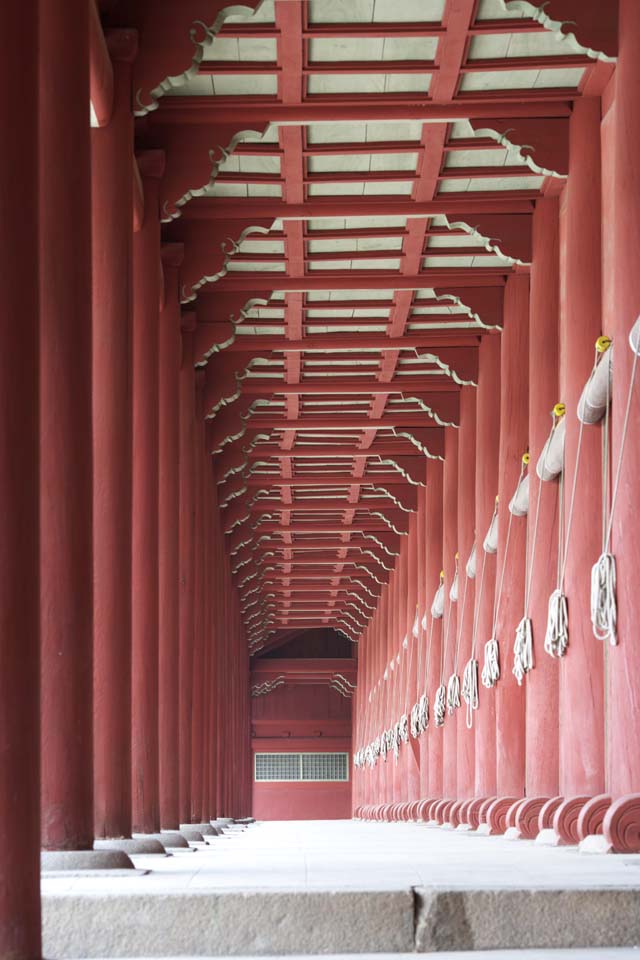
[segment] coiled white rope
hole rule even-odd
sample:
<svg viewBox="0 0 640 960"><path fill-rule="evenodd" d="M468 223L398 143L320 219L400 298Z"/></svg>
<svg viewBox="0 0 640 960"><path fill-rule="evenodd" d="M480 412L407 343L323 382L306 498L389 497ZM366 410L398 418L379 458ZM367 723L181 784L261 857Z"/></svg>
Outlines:
<svg viewBox="0 0 640 960"><path fill-rule="evenodd" d="M584 422L581 418L579 429L567 522L566 533L564 531L564 489L565 479L564 468L560 475L559 488L559 496L558 569L556 588L549 597L547 623L545 634L544 649L551 657L561 657L565 655L569 641L568 600L564 591L564 584L574 513L577 486L583 441ZM600 338L596 343L594 361L587 385L593 380L598 364L598 355L601 349Z"/></svg>
<svg viewBox="0 0 640 960"><path fill-rule="evenodd" d="M611 646L617 645L616 565L615 558L610 551L610 547L614 513L618 495L623 457L627 436L638 362L639 348L633 341L634 331L640 322L638 317L629 336L629 343L634 355L623 422L610 510L605 534L602 554L592 569L591 582L591 618L594 637L603 640L609 639ZM605 422L603 444L608 444L608 404ZM606 447L603 453L603 469L605 465Z"/></svg>
<svg viewBox="0 0 640 960"><path fill-rule="evenodd" d="M460 679L458 672L459 653L462 630L463 630L465 613L468 581L468 574L465 574L462 603L457 625L457 632L454 656L453 671L449 679L447 690L447 708L450 715L454 713L455 709L461 706L460 693L461 692Z"/></svg>
<svg viewBox="0 0 640 960"><path fill-rule="evenodd" d="M450 676L447 686L447 710L450 716L461 705L460 696L460 677L455 673Z"/></svg>
<svg viewBox="0 0 640 960"><path fill-rule="evenodd" d="M475 655L476 651L479 614L482 603L487 552L483 551L483 556L478 593L476 600L472 634L471 655L464 668L462 688L462 696L466 705L466 725L468 729L472 729L474 712L478 709L478 681L479 665Z"/></svg>
<svg viewBox="0 0 640 960"><path fill-rule="evenodd" d="M446 664L453 603L457 601L458 563L459 558L456 552L454 563L455 563L455 570L451 588L449 592L449 598L447 622L444 640L441 646L440 681L435 700L434 707L434 717L436 726L441 726L445 720L448 696L447 688L444 683L445 668ZM448 712L453 714L453 709Z"/></svg>
<svg viewBox="0 0 640 960"><path fill-rule="evenodd" d="M529 611L539 525L543 479L546 470L548 456L552 446L552 437L565 413L563 404L556 404L551 413L552 419L552 432L545 445L541 471L538 475L538 487L531 550L529 555L527 530L525 592L524 615L517 628L514 646L514 659L513 672L520 686L525 675L534 667L533 642L533 626ZM545 641L545 650L548 643L554 648L559 648L562 643L562 628L566 632L567 621L566 612L566 599L557 589L550 597ZM560 482L562 484L562 470ZM562 485L560 494L562 499Z"/></svg>
<svg viewBox="0 0 640 960"><path fill-rule="evenodd" d="M556 588L549 597L547 623L544 645L545 652L554 657L561 657L565 655L569 640L568 621L568 606L566 597L560 588Z"/></svg>
<svg viewBox="0 0 640 960"><path fill-rule="evenodd" d="M483 685L487 688L493 688L500 678L500 663L499 646L496 636L497 623L504 583L513 518L513 514L509 511L509 518L502 565L498 590L495 596L492 623L492 636L486 643L484 649L484 663L481 677ZM521 478L522 478L526 464L523 462L521 469Z"/></svg>
<svg viewBox="0 0 640 960"><path fill-rule="evenodd" d="M427 730L430 718L428 689L430 669L430 665L432 642L435 620L432 615L429 632L426 655L424 687L425 692L419 700L420 708L419 716L421 729L421 733Z"/></svg>
<svg viewBox="0 0 640 960"><path fill-rule="evenodd" d="M481 677L483 685L487 688L491 688L495 686L500 677L499 645L496 639L492 637L485 645L484 650L484 663Z"/></svg>
<svg viewBox="0 0 640 960"><path fill-rule="evenodd" d="M462 696L466 704L466 725L469 730L473 725L473 713L478 707L478 662L475 658L471 657L465 667L463 675L462 688Z"/></svg>
<svg viewBox="0 0 640 960"><path fill-rule="evenodd" d="M434 705L434 719L436 727L440 727L444 724L446 709L446 687L441 683L436 690Z"/></svg>
<svg viewBox="0 0 640 960"><path fill-rule="evenodd" d="M533 668L533 636L532 623L531 618L524 616L516 629L516 634L514 646L514 658L513 673L516 678L518 685L521 685L525 675Z"/></svg>
<svg viewBox="0 0 640 960"><path fill-rule="evenodd" d="M615 558L608 550L610 533L608 507L608 489L610 466L609 447L610 425L610 403L611 399L609 378L607 377L604 421L602 433L602 552L591 571L590 614L593 634L597 639L604 640L609 639L612 646L617 644L616 628L617 620L616 597L616 575Z"/></svg>
<svg viewBox="0 0 640 960"><path fill-rule="evenodd" d="M552 657L561 657L565 655L569 640L568 611L568 603L567 598L563 591L564 573L567 553L568 537L570 530L570 522L567 529L567 540L564 539L564 503L565 473L563 469L559 476L558 491L558 546L556 588L549 597L547 619L544 644L545 651ZM576 457L576 466L579 460L581 447L581 430L580 428ZM575 474L569 515L572 519L575 488Z"/></svg>
<svg viewBox="0 0 640 960"><path fill-rule="evenodd" d="M590 610L592 627L594 635L597 639L604 640L609 639L610 643L615 646L617 642L616 570L615 557L609 553L602 553L591 572L591 599Z"/></svg>
<svg viewBox="0 0 640 960"><path fill-rule="evenodd" d="M539 480L531 550L531 556L529 552L529 541L528 514L525 541L525 573L524 614L516 629L513 653L514 660L512 670L518 684L521 685L524 677L534 667L533 650L533 628L532 621L529 615L529 608L532 578L539 521L542 481ZM529 455L525 454L523 458L523 465L529 462Z"/></svg>

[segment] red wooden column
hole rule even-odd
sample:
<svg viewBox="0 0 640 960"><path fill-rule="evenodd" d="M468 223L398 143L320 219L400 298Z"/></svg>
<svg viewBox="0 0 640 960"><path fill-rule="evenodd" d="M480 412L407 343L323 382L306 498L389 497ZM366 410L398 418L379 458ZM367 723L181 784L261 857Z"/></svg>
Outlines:
<svg viewBox="0 0 640 960"><path fill-rule="evenodd" d="M90 169L88 7L86 0L54 0L41 6L39 21L40 110L41 378L40 403L41 454L40 467L41 564L42 844L48 850L90 850L93 845L92 642L93 627L92 564L91 285L91 188Z"/></svg>
<svg viewBox="0 0 640 960"><path fill-rule="evenodd" d="M504 804L507 798L524 796L525 776L525 688L519 686L513 673L513 651L516 628L523 615L526 547L526 518L513 517L508 548L507 541L510 514L508 504L517 486L522 467L522 456L528 447L529 282L528 275L516 275L509 278L506 285L504 303L504 325L501 340L501 393L499 471L499 534L497 560L498 576L496 591L499 595L505 551L507 561L502 590L497 608L496 637L500 646L501 675L496 687L496 760L497 794Z"/></svg>
<svg viewBox="0 0 640 960"><path fill-rule="evenodd" d="M398 574L396 582L396 593L394 605L394 631L393 656L399 655L399 664L396 659L394 685L394 706L392 720L394 725L400 720L405 708L405 687L408 659L408 648L404 649L403 645L406 632L408 579L408 535L402 539L402 547L397 566ZM406 744L400 743L398 760L393 762L393 800L399 803L406 800L408 757Z"/></svg>
<svg viewBox="0 0 640 960"><path fill-rule="evenodd" d="M483 337L479 351L479 373L476 414L476 464L475 497L477 549L477 566L475 599L477 632L475 657L479 662L479 675L482 669L484 644L491 638L496 575L496 558L483 552L482 545L493 514L498 487L500 430L500 362L501 344L499 335L488 335ZM495 699L494 692L483 687L479 676L479 706L474 718L475 734L475 793L477 798L490 798L496 795L496 766Z"/></svg>
<svg viewBox="0 0 640 960"><path fill-rule="evenodd" d="M540 483L535 467L552 425L551 412L555 404L563 399L558 393L559 235L559 200L554 197L544 197L537 201L533 221L533 253L530 277L529 364L529 441L531 460L529 471L530 501L528 520L531 589L528 613L532 620L534 665L526 680L526 793L529 798L554 797L558 794L558 664L544 650L549 596L556 587L557 573L559 490L558 481ZM536 534L536 511L538 516Z"/></svg>
<svg viewBox="0 0 640 960"><path fill-rule="evenodd" d="M418 545L420 518L417 511L410 519L408 542L408 587L406 629L409 645L406 678L406 690L405 703L410 724L410 712L416 700L416 685L417 681L420 634L416 637L413 632L418 602ZM415 739L411 737L405 747L407 755L407 801L413 801L420 798L420 788L419 745ZM418 488L418 504L421 504L421 494L425 488Z"/></svg>
<svg viewBox="0 0 640 960"><path fill-rule="evenodd" d="M424 692L424 681L427 647L427 634L421 625L427 606L427 588L425 576L426 554L426 539L425 514L427 495L427 487L421 487L418 492L417 533L417 550L416 567L418 582L417 609L418 615L418 639L416 649L416 679L413 692L413 702L417 703ZM419 777L418 788L418 797L422 800L427 800L428 770L423 769L426 763L426 753L423 754L422 742L427 735L423 733L415 741Z"/></svg>
<svg viewBox="0 0 640 960"><path fill-rule="evenodd" d="M182 357L179 378L179 592L179 753L179 810L181 823L188 823L191 819L191 723L193 677L194 614L195 504L194 474L195 387L194 348L195 314L184 312L182 322Z"/></svg>
<svg viewBox="0 0 640 960"><path fill-rule="evenodd" d="M184 251L181 244L166 244L162 249L165 288L164 305L159 318L159 467L158 560L159 608L158 625L159 663L159 787L160 823L162 828L177 828L180 822L179 809L179 741L178 718L179 676L179 485L180 409L181 317L179 295L179 270Z"/></svg>
<svg viewBox="0 0 640 960"><path fill-rule="evenodd" d="M94 827L96 837L125 838L131 834L131 509L132 423L131 383L132 363L132 201L133 114L131 107L131 72L137 46L135 31L113 31L108 40L113 66L113 110L108 125L91 130L92 205L93 417L94 631Z"/></svg>
<svg viewBox="0 0 640 960"><path fill-rule="evenodd" d="M458 550L458 430L449 426L445 431L445 456L443 476L443 567L445 575L445 618L443 622L443 640L447 637L444 661L443 682L446 688L452 670L456 639L458 603L450 602L449 595L455 573L455 556ZM457 727L456 718L447 714L443 728L440 732L443 738L443 795L450 800L458 800L457 779ZM460 574L460 586L462 585L462 568Z"/></svg>
<svg viewBox="0 0 640 960"><path fill-rule="evenodd" d="M581 797L603 793L604 784L604 650L602 642L594 638L590 620L590 572L601 551L601 426L586 426L583 432L582 451L575 499L574 516L568 545L564 589L568 598L569 638L567 653L560 663L559 692L559 785L566 802L553 820L561 836L564 819ZM565 517L568 517L579 433L576 407L594 361L594 344L601 331L600 100L585 98L576 103L570 122L570 154L569 177L561 198L560 373L560 394L568 410L565 446Z"/></svg>
<svg viewBox="0 0 640 960"><path fill-rule="evenodd" d="M0 499L3 531L0 540L0 635L2 639L2 667L0 675L0 861L7 882L0 883L0 956L24 960L41 956L39 851L40 841L39 583L38 480L39 435L38 386L39 330L38 317L38 194L34 187L38 177L38 50L33 41L33 26L38 20L38 3L31 0L24 4L9 5L3 14L3 30L0 42L0 129L12 132L3 141L0 181L0 206L3 212L0 222L0 296L3 307L0 323ZM19 98L14 89L16 75L21 77Z"/></svg>
<svg viewBox="0 0 640 960"><path fill-rule="evenodd" d="M132 555L132 824L134 832L153 833L159 831L158 674L158 423L160 264L160 228L158 204L158 187L164 168L164 154L158 150L140 154L138 161L144 189L144 219L141 230L134 234L133 279L133 479L132 494L133 526Z"/></svg>
<svg viewBox="0 0 640 960"><path fill-rule="evenodd" d="M476 433L476 387L466 386L460 391L460 425L458 433L458 478L457 501L458 521L459 591L457 626L459 639L458 664L458 674L462 680L464 668L471 654L471 640L473 624L475 589L477 581L466 577L466 565L475 541L475 463ZM461 697L461 705L452 721L457 723L457 798L462 799L472 799L474 792L475 737L472 730L468 729L466 723L466 706ZM477 544L476 557L481 559L481 545Z"/></svg>
<svg viewBox="0 0 640 960"><path fill-rule="evenodd" d="M640 369L636 369L635 387L629 414L630 429L626 439L614 516L611 549L616 558L618 646L608 650L609 689L607 735L607 786L615 802L605 822L605 834L617 851L638 852L640 832L640 761L637 750L640 708L638 684L629 680L638 676L640 655L637 567L640 554L637 489L640 461L637 432L640 390ZM632 248L637 248L640 231L640 201L637 178L637 145L640 141L637 46L640 39L640 9L630 0L619 0L619 58L616 72L614 213L615 223L613 276L614 298L613 324L607 331L613 334L615 341L613 400L612 405L613 463L617 465L634 355L628 344L628 333L640 312L640 282Z"/></svg>
<svg viewBox="0 0 640 960"><path fill-rule="evenodd" d="M204 480L203 489L203 551L204 575L203 614L205 633L203 676L204 689L203 718L203 757L202 810L205 823L211 816L209 788L210 782L211 740L211 730L210 717L212 710L211 681L213 674L212 660L213 656L213 630L211 610L211 560L212 538L212 461L205 448L203 439Z"/></svg>
<svg viewBox="0 0 640 960"><path fill-rule="evenodd" d="M205 533L204 512L205 483L204 466L204 431L203 406L204 372L199 370L196 374L196 397L194 439L195 495L195 523L194 546L195 551L194 590L194 641L193 674L192 729L191 786L191 822L202 822L203 813L202 804L204 725L204 644L205 640L204 617L204 537Z"/></svg>
<svg viewBox="0 0 640 960"><path fill-rule="evenodd" d="M434 460L429 465L426 495L426 528L427 542L425 572L427 596L427 645L429 636L432 630L431 650L428 663L429 677L428 689L429 709L430 716L428 729L423 735L428 757L428 778L429 796L434 799L443 796L443 743L442 730L435 727L434 716L435 693L439 684L440 660L443 619L436 620L433 624L430 611L433 597L438 586L442 564L443 520L443 463Z"/></svg>

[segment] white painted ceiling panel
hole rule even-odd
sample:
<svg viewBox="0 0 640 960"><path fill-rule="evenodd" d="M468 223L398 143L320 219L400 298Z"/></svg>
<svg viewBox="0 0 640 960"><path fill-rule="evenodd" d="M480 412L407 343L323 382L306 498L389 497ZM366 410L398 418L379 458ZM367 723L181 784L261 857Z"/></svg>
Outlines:
<svg viewBox="0 0 640 960"><path fill-rule="evenodd" d="M309 44L309 61L314 62L367 61L375 61L382 60L384 49L384 38L345 37L343 38L324 38L312 39Z"/></svg>
<svg viewBox="0 0 640 960"><path fill-rule="evenodd" d="M277 75L221 75L212 77L214 94L220 96L275 95L277 91Z"/></svg>
<svg viewBox="0 0 640 960"><path fill-rule="evenodd" d="M556 33L549 30L538 32L524 32L509 34L500 34L473 37L470 46L469 59L503 57L510 57L555 56L581 53L582 51L576 40L569 34Z"/></svg>
<svg viewBox="0 0 640 960"><path fill-rule="evenodd" d="M492 177L440 181L438 193L495 191L536 190L540 188L545 178L534 176L504 178Z"/></svg>
<svg viewBox="0 0 640 960"><path fill-rule="evenodd" d="M365 184L364 195L410 195L413 187L413 181L388 181L386 182L368 182Z"/></svg>
<svg viewBox="0 0 640 960"><path fill-rule="evenodd" d="M203 61L256 61L275 62L277 58L277 47L275 38L240 38L221 36L215 36L213 41L203 44Z"/></svg>
<svg viewBox="0 0 640 960"><path fill-rule="evenodd" d="M502 147L496 146L496 149L476 150L455 150L447 152L445 162L445 168L467 167L472 166L520 166L522 162L514 152L510 153Z"/></svg>
<svg viewBox="0 0 640 960"><path fill-rule="evenodd" d="M339 23L372 22L375 0L308 0L308 14L310 23Z"/></svg>
<svg viewBox="0 0 640 960"><path fill-rule="evenodd" d="M375 0L374 12L373 17L374 22L441 22L446 0Z"/></svg>

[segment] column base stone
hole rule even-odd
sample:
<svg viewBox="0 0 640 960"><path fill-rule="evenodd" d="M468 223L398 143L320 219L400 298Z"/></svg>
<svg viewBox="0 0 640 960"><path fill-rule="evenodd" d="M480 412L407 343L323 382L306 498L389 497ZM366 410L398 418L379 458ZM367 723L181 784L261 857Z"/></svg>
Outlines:
<svg viewBox="0 0 640 960"><path fill-rule="evenodd" d="M167 831L148 834L133 834L134 839L147 840L154 840L161 844L167 851L173 849L188 848L188 843L180 833L172 831Z"/></svg>
<svg viewBox="0 0 640 960"><path fill-rule="evenodd" d="M114 850L92 850L58 851L42 850L41 855L41 871L46 872L70 871L75 872L83 871L124 870L135 869L133 864L128 855L124 851Z"/></svg>
<svg viewBox="0 0 640 960"><path fill-rule="evenodd" d="M535 843L541 846L557 846L562 845L561 839L552 827L541 829L535 839Z"/></svg>
<svg viewBox="0 0 640 960"><path fill-rule="evenodd" d="M612 846L602 834L593 834L585 837L580 843L578 847L579 853L588 855L601 854L609 854L613 853Z"/></svg>
<svg viewBox="0 0 640 960"><path fill-rule="evenodd" d="M215 836L216 832L214 826L212 826L210 822L203 822L199 823L181 823L179 827L180 831L186 830L187 831L197 831L205 837L208 836Z"/></svg>
<svg viewBox="0 0 640 960"><path fill-rule="evenodd" d="M141 855L154 855L167 856L167 851L160 841L152 838L96 838L94 841L94 850L110 850L121 851L130 856Z"/></svg>

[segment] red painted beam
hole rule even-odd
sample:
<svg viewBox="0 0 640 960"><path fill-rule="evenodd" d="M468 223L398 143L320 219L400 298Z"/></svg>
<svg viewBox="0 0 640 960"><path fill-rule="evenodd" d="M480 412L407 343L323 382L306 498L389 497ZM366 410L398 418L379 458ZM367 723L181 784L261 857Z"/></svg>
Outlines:
<svg viewBox="0 0 640 960"><path fill-rule="evenodd" d="M343 96L338 99L321 98L309 100L299 105L280 103L272 98L264 98L252 103L250 98L226 98L211 96L165 97L150 119L152 124L214 124L229 121L237 122L241 130L244 126L262 129L269 123L302 124L321 122L363 122L412 120L427 122L445 122L474 117L490 119L497 117L565 117L571 114L571 101L579 95L577 91L562 92L562 99L548 91L534 90L535 99L527 100L523 96L526 91L508 92L499 91L500 100L473 92L466 100L442 104L433 103L428 98L382 97L377 94L356 99Z"/></svg>
<svg viewBox="0 0 640 960"><path fill-rule="evenodd" d="M326 37L340 39L340 38L439 37L445 33L445 28L440 21L428 22L358 22L348 23L314 23L303 27L303 36L305 40ZM545 28L536 21L529 19L498 18L479 21L472 25L469 31L472 35L542 32ZM248 21L244 23L223 24L220 33L224 36L262 38L268 37L277 38L280 32L274 24L253 24Z"/></svg>
<svg viewBox="0 0 640 960"><path fill-rule="evenodd" d="M471 328L459 328L455 330L426 330L408 334L402 337L388 337L382 333L352 334L325 334L294 341L290 341L278 335L240 335L226 348L225 352L244 352L250 350L259 355L263 351L312 351L333 352L359 350L375 350L386 351L424 349L439 347L478 347L480 342L480 334L485 335L492 332L480 329L477 333ZM499 318L492 316L483 317L484 323L493 323ZM202 330L204 339L205 325L198 325ZM462 319L470 319L462 314Z"/></svg>
<svg viewBox="0 0 640 960"><path fill-rule="evenodd" d="M302 383L287 383L271 379L253 378L243 381L241 387L243 394L260 396L276 394L291 395L319 394L335 396L372 395L383 393L390 394L404 393L414 396L430 396L435 393L459 392L460 386L445 375L430 375L419 378L404 377L385 383L364 379L353 382L338 379L333 381L306 378Z"/></svg>
<svg viewBox="0 0 640 960"><path fill-rule="evenodd" d="M470 197L468 193L456 196L447 195L435 200L419 202L405 199L373 198L352 199L312 198L302 203L288 205L279 200L263 200L252 198L250 204L243 200L198 198L191 201L183 208L182 219L240 220L247 222L257 218L290 219L310 219L378 216L401 217L421 217L448 214L454 215L460 210L470 213L533 213L536 194L523 198L507 193L487 197L483 190L482 195L475 194Z"/></svg>
<svg viewBox="0 0 640 960"><path fill-rule="evenodd" d="M251 414L246 423L252 427L267 429L317 430L337 432L341 431L390 429L406 427L410 428L443 429L427 413L406 413L395 411L382 419L370 420L362 416L343 416L327 417L320 414L298 420L288 420L286 416L260 415L256 413Z"/></svg>
<svg viewBox="0 0 640 960"><path fill-rule="evenodd" d="M320 458L351 459L356 456L363 457L369 459L414 457L426 468L427 458L418 452L415 447L408 443L400 441L396 443L383 443L375 441L370 447L364 449L357 446L320 444L311 446L295 446L285 451L265 444L259 444L246 454L248 460L285 459L293 458L298 459L316 459Z"/></svg>
<svg viewBox="0 0 640 960"><path fill-rule="evenodd" d="M425 270L414 276L404 276L396 272L383 271L346 271L340 274L325 272L320 275L316 272L305 277L292 277L259 272L246 277L228 274L216 284L222 293L245 291L249 294L265 291L303 291L365 289L382 289L413 290L428 287L454 286L459 287L482 287L503 286L510 271L508 267L467 269L449 268L437 270Z"/></svg>
<svg viewBox="0 0 640 960"><path fill-rule="evenodd" d="M371 499L362 500L357 503L350 503L340 500L332 500L329 504L325 498L319 500L311 498L299 501L294 504L285 504L263 500L257 503L251 503L248 510L252 513L278 513L284 510L289 510L293 513L339 513L345 510L360 510L381 512L390 517L401 513L392 499Z"/></svg>
<svg viewBox="0 0 640 960"><path fill-rule="evenodd" d="M358 486L376 485L385 487L392 486L408 486L408 480L397 473L383 473L359 477L355 480L350 474L335 474L326 472L312 476L306 475L302 477L284 478L278 476L255 474L243 480L247 487L295 487L300 488L326 486L347 486L355 482ZM295 510L297 505L292 504L288 509Z"/></svg>

